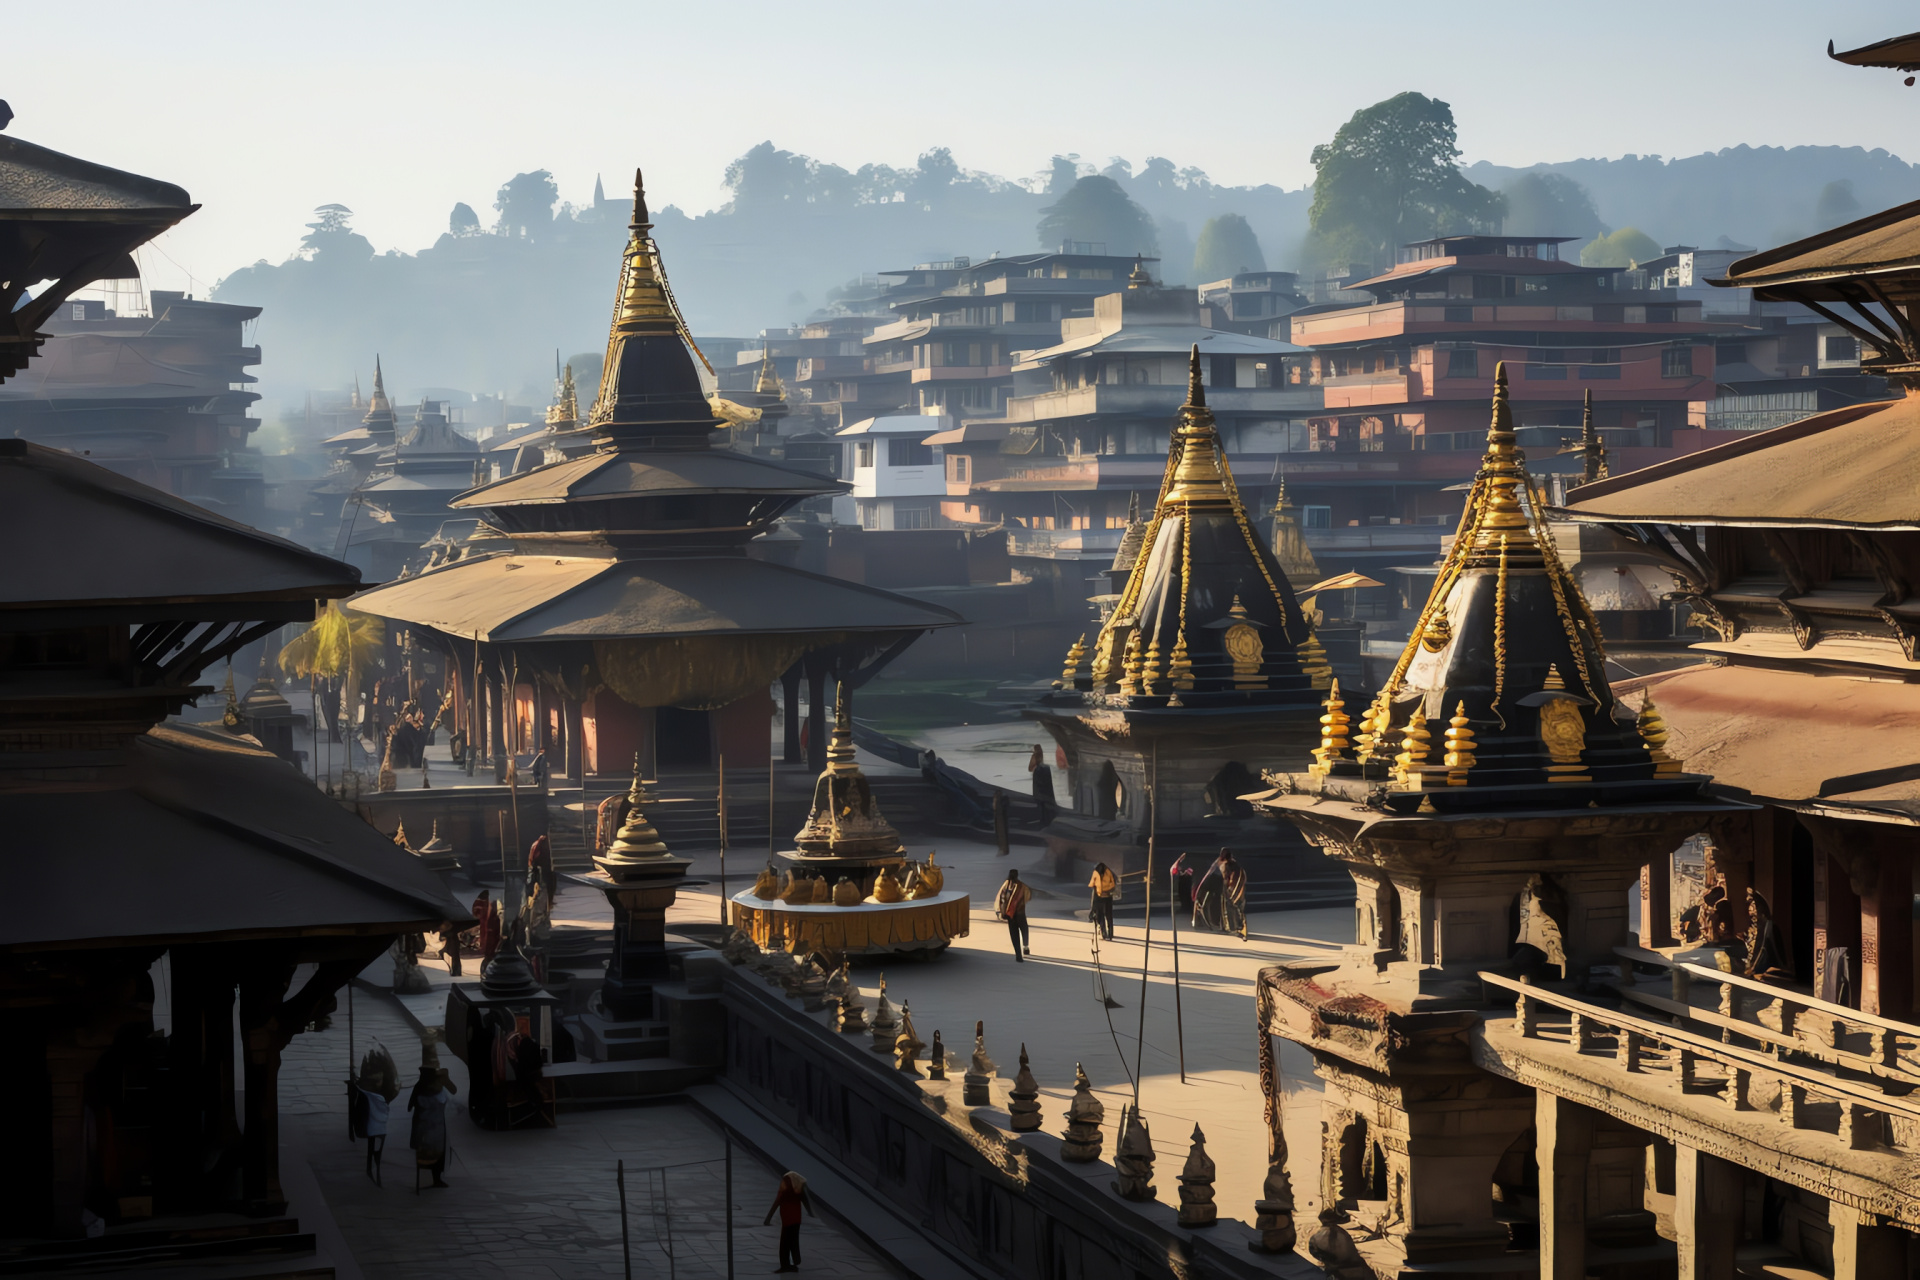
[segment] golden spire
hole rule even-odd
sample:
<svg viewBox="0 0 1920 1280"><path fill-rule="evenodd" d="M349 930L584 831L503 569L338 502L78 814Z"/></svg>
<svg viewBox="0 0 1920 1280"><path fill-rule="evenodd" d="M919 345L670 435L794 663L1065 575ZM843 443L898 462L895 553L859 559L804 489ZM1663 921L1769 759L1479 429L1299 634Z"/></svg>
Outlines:
<svg viewBox="0 0 1920 1280"><path fill-rule="evenodd" d="M1154 283L1150 275L1144 267L1144 255L1136 255L1136 261L1127 279L1127 289L1131 292L1153 287Z"/></svg>
<svg viewBox="0 0 1920 1280"><path fill-rule="evenodd" d="M1518 492L1527 486L1524 458L1516 446L1504 360L1496 365L1492 416L1480 475L1485 485L1484 512L1478 521L1472 546L1476 553L1495 556L1504 550L1509 554L1537 547L1526 511L1521 507Z"/></svg>
<svg viewBox="0 0 1920 1280"><path fill-rule="evenodd" d="M1404 729L1401 753L1395 758L1395 775L1401 783L1404 790L1420 790L1422 786L1422 770L1427 763L1430 739L1424 705L1417 704Z"/></svg>
<svg viewBox="0 0 1920 1280"><path fill-rule="evenodd" d="M1309 772L1323 776L1330 772L1335 761L1344 759L1348 746L1349 719L1343 709L1345 704L1341 697L1337 678L1331 682L1328 696L1324 703L1325 713L1320 719L1322 730L1320 746L1313 752L1315 763L1309 767Z"/></svg>
<svg viewBox="0 0 1920 1280"><path fill-rule="evenodd" d="M1683 771L1683 763L1665 750L1670 735L1663 717L1656 706L1649 690L1644 696L1643 705L1637 717L1636 728L1654 763L1656 777L1676 776Z"/></svg>
<svg viewBox="0 0 1920 1280"><path fill-rule="evenodd" d="M229 662L224 683L225 703L222 719L223 724L229 729L237 729L241 723L231 663Z"/></svg>
<svg viewBox="0 0 1920 1280"><path fill-rule="evenodd" d="M1169 681L1172 689L1175 693L1190 691L1194 688L1192 667L1184 631L1177 638L1171 657L1168 670Z"/></svg>
<svg viewBox="0 0 1920 1280"><path fill-rule="evenodd" d="M1382 747L1390 713L1387 704L1387 694L1383 689L1362 715L1355 741L1355 760L1364 764L1373 759Z"/></svg>
<svg viewBox="0 0 1920 1280"><path fill-rule="evenodd" d="M1474 752L1474 736L1463 700L1458 703L1445 736L1446 749L1443 760L1448 770L1448 784L1453 785L1466 785L1467 773L1476 763Z"/></svg>
<svg viewBox="0 0 1920 1280"><path fill-rule="evenodd" d="M1069 650L1060 679L1060 686L1071 686L1075 680L1085 659L1086 647L1086 636L1083 632Z"/></svg>
<svg viewBox="0 0 1920 1280"><path fill-rule="evenodd" d="M1333 678L1332 669L1323 644L1319 640L1315 632L1310 629L1306 641L1299 646L1299 657L1303 672L1308 675L1314 688L1321 689L1328 688Z"/></svg>
<svg viewBox="0 0 1920 1280"><path fill-rule="evenodd" d="M1608 476L1605 444L1594 425L1592 389L1584 391L1580 451L1583 456L1582 483L1593 483Z"/></svg>
<svg viewBox="0 0 1920 1280"><path fill-rule="evenodd" d="M657 858L668 854L667 847L644 813L644 807L651 804L652 797L646 792L641 772L640 755L635 752L633 776L628 795L629 812L607 854L612 858Z"/></svg>
<svg viewBox="0 0 1920 1280"><path fill-rule="evenodd" d="M657 257L650 234L652 225L646 203L641 171L636 168L633 216L630 224L631 234L623 265L623 286L620 306L612 334L678 336L679 326L658 271ZM610 370L616 366L614 341L610 340L606 368Z"/></svg>
<svg viewBox="0 0 1920 1280"><path fill-rule="evenodd" d="M1124 653L1123 675L1120 685L1120 693L1124 696L1135 696L1139 691L1140 676L1142 663L1139 631L1135 629L1129 633Z"/></svg>
<svg viewBox="0 0 1920 1280"><path fill-rule="evenodd" d="M380 358L377 354L375 376L371 398L362 423L370 427L389 430L394 427L396 416L384 386L383 370Z"/></svg>
<svg viewBox="0 0 1920 1280"><path fill-rule="evenodd" d="M1222 464L1220 440L1212 412L1207 408L1197 343L1191 350L1187 403L1181 407L1171 446L1177 453L1178 462L1173 471L1172 486L1160 501L1161 509L1188 508L1198 505L1232 506L1233 501Z"/></svg>
<svg viewBox="0 0 1920 1280"><path fill-rule="evenodd" d="M1162 655L1157 636L1150 641L1143 658L1140 690L1143 694L1151 696L1163 693Z"/></svg>
<svg viewBox="0 0 1920 1280"><path fill-rule="evenodd" d="M851 702L846 684L842 681L836 684L835 711L835 722L826 755L827 772L838 775L858 773L857 756L851 729Z"/></svg>

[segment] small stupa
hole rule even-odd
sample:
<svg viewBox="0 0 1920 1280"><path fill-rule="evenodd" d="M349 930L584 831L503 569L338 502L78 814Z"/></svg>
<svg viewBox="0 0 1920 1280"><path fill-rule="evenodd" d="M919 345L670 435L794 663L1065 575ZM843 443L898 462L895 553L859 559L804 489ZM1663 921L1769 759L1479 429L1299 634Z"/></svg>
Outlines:
<svg viewBox="0 0 1920 1280"><path fill-rule="evenodd" d="M817 780L808 819L795 837L796 848L781 854L799 874L824 875L830 884L845 876L858 886L863 897L872 894L883 872L890 872L889 880L903 879L908 861L899 832L883 817L869 783L858 765L850 718L851 700L843 684L836 695L835 723L827 754L826 767Z"/></svg>

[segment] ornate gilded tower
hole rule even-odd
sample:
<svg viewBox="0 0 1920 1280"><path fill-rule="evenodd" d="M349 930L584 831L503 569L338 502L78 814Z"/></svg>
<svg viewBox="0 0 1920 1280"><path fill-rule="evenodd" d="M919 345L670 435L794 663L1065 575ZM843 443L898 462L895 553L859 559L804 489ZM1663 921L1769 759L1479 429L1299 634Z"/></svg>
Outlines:
<svg viewBox="0 0 1920 1280"><path fill-rule="evenodd" d="M1614 700L1599 625L1557 552L1513 433L1504 368L1497 371L1487 450L1429 600L1388 680L1355 721L1331 694L1313 763L1267 775L1272 788L1249 799L1287 821L1351 876L1357 890L1355 943L1338 959L1264 970L1259 991L1264 1032L1300 1042L1326 1085L1320 1179L1327 1207L1380 1217L1383 1229L1361 1249L1379 1275L1413 1264L1501 1256L1510 1241L1488 1189L1536 1117L1532 1091L1476 1066L1472 1039L1490 999L1482 971L1583 987L1627 940L1628 894L1644 864L1742 806L1719 800L1664 752L1658 726L1641 727ZM1625 1223L1622 1236L1651 1243L1651 1218Z"/></svg>
<svg viewBox="0 0 1920 1280"><path fill-rule="evenodd" d="M1063 875L1073 859L1140 865L1151 824L1170 843L1162 847L1274 848L1277 833L1255 822L1240 795L1253 789L1258 773L1313 745L1324 667L1315 661L1310 628L1274 555L1252 526L1237 489L1206 396L1197 348L1191 356L1188 395L1172 430L1163 480L1150 518L1128 534L1126 579L1090 646L1084 636L1072 647L1055 690L1027 712L1047 729L1067 757L1073 804L1046 832ZM1305 850L1285 836L1278 843Z"/></svg>

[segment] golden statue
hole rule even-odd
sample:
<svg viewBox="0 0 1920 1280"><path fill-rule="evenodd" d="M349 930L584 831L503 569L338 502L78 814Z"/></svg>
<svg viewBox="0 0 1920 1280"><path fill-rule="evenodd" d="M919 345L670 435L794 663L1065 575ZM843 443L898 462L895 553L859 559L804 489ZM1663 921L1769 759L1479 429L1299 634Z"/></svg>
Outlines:
<svg viewBox="0 0 1920 1280"><path fill-rule="evenodd" d="M906 899L899 880L894 876L892 867L883 867L875 881L871 900L880 903L896 903Z"/></svg>
<svg viewBox="0 0 1920 1280"><path fill-rule="evenodd" d="M811 893L811 903L818 905L824 905L830 903L833 897L831 889L823 875L810 879Z"/></svg>
<svg viewBox="0 0 1920 1280"><path fill-rule="evenodd" d="M832 903L837 906L855 906L863 902L859 887L846 876L842 876L832 889Z"/></svg>
<svg viewBox="0 0 1920 1280"><path fill-rule="evenodd" d="M765 900L778 897L778 873L771 865L762 869L751 889L752 896Z"/></svg>

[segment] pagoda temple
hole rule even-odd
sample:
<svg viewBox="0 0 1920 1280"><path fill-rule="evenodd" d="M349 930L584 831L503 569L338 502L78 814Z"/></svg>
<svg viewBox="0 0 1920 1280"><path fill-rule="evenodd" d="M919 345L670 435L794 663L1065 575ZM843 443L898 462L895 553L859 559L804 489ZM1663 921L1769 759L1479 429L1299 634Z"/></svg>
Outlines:
<svg viewBox="0 0 1920 1280"><path fill-rule="evenodd" d="M1071 875L1073 860L1138 867L1152 827L1163 849L1276 848L1276 831L1256 822L1239 796L1251 789L1260 771L1309 748L1316 739L1325 669L1287 577L1247 517L1206 400L1197 348L1191 355L1189 392L1171 437L1163 482L1150 519L1129 529L1115 569L1126 563L1126 579L1091 647L1082 639L1074 644L1055 689L1026 710L1053 738L1067 758L1073 806L1044 832L1060 871ZM1305 849L1283 835L1279 847Z"/></svg>
<svg viewBox="0 0 1920 1280"><path fill-rule="evenodd" d="M418 641L445 651L461 678L459 725L495 760L528 747L518 726L529 725L556 770L569 776L624 772L637 753L650 777L663 765L766 764L770 743L770 685L804 659L854 684L927 630L959 622L951 612L897 595L749 557L746 547L794 503L845 489L839 482L714 447L719 424L702 389L686 330L668 287L637 174L631 235L624 254L599 395L584 424L551 437L563 459L486 484L452 501L509 539L510 550L466 555L360 597L355 606L413 628Z"/></svg>
<svg viewBox="0 0 1920 1280"><path fill-rule="evenodd" d="M1489 1187L1523 1188L1515 1168L1537 1118L1534 1092L1485 1063L1472 1033L1501 1001L1486 972L1585 990L1596 967L1619 963L1613 949L1627 940L1627 897L1643 866L1697 832L1749 814L1752 807L1710 795L1706 779L1665 754L1659 725L1624 711L1606 681L1601 628L1559 555L1515 441L1503 369L1497 373L1489 443L1456 538L1405 649L1376 698L1354 719L1336 692L1327 698L1321 744L1297 771L1267 775L1275 786L1248 799L1292 824L1350 873L1357 889L1356 940L1341 958L1263 970L1258 996L1263 1032L1301 1043L1325 1085L1322 1190L1334 1217L1380 1210L1381 1232L1361 1250L1378 1275L1413 1265L1502 1257L1513 1238ZM1633 1198L1634 1187L1603 1190L1617 1244L1654 1245L1653 1221ZM1261 1212L1272 1227L1290 1195L1282 1140Z"/></svg>
<svg viewBox="0 0 1920 1280"><path fill-rule="evenodd" d="M13 908L0 919L0 987L8 993L8 1046L0 1070L9 1105L0 1126L0 1235L15 1270L74 1267L132 1273L219 1251L280 1271L315 1248L287 1211L279 1176L278 1073L284 1047L333 1007L336 991L401 934L465 923L467 915L429 872L244 735L230 694L226 727L197 728L167 719L207 692L201 672L358 584L355 570L69 454L20 440L0 440L0 529L20 548L0 586L0 856ZM94 279L136 275L127 253L195 209L181 189L0 136L0 379L32 359L47 308ZM22 306L20 290L51 275L52 283Z"/></svg>

